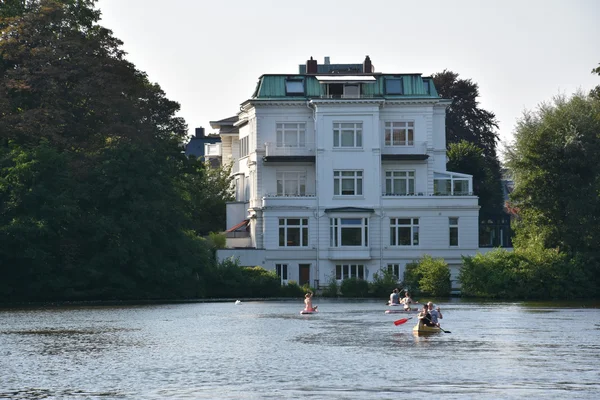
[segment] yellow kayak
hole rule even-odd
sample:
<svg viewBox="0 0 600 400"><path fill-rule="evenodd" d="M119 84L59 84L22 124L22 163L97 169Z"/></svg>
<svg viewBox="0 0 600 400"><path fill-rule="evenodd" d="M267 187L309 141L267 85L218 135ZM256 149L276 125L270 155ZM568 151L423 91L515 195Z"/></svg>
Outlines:
<svg viewBox="0 0 600 400"><path fill-rule="evenodd" d="M413 333L423 334L424 333L439 333L444 331L440 328L436 327L430 327L425 325L421 323L417 323L417 325L415 325L413 329Z"/></svg>

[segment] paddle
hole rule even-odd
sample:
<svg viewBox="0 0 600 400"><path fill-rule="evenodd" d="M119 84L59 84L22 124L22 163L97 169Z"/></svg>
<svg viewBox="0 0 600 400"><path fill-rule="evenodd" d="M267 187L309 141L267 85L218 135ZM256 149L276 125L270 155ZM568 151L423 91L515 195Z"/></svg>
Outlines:
<svg viewBox="0 0 600 400"><path fill-rule="evenodd" d="M442 332L447 333L452 333L449 331L447 331L443 329L440 327L438 327Z"/></svg>
<svg viewBox="0 0 600 400"><path fill-rule="evenodd" d="M413 318L411 316L410 318L406 318L400 319L396 321L394 321L394 324L397 326L405 323L409 320Z"/></svg>

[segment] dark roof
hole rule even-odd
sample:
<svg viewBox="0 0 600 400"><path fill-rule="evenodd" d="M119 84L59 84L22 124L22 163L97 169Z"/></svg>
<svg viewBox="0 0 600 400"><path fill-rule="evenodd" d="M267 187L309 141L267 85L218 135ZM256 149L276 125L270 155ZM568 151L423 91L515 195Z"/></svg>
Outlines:
<svg viewBox="0 0 600 400"><path fill-rule="evenodd" d="M384 154L381 156L383 161L384 160L392 160L397 161L408 160L406 161L424 160L428 159L429 156L426 154Z"/></svg>

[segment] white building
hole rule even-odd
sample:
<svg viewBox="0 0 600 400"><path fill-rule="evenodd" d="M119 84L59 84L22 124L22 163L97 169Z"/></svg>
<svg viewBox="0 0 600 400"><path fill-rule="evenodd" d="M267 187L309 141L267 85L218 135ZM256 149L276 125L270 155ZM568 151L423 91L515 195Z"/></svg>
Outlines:
<svg viewBox="0 0 600 400"><path fill-rule="evenodd" d="M315 287L324 286L333 279L340 281L348 277L357 277L369 280L382 268L391 268L401 279L406 265L426 254L447 260L455 281L462 255L474 255L478 250L478 198L473 195L472 176L446 171L445 111L451 101L439 98L432 79L417 73L375 73L368 55L362 64L330 64L328 57L322 65L311 59L299 68L299 74L261 75L253 96L243 103L237 116L211 123L212 127L220 130L222 162L233 163L236 201L227 205L227 249L218 250L218 258L237 257L242 266L258 266L277 271L283 283L292 280Z"/></svg>

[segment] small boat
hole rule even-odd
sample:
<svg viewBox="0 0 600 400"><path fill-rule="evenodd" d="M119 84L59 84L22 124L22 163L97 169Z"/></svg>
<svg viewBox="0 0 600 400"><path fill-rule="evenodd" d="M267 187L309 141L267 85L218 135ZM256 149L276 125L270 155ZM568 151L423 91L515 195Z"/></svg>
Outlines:
<svg viewBox="0 0 600 400"><path fill-rule="evenodd" d="M301 309L300 314L314 314L318 312L317 310L302 310Z"/></svg>
<svg viewBox="0 0 600 400"><path fill-rule="evenodd" d="M413 329L413 333L422 334L428 334L439 333L443 332L443 330L437 327L433 327L427 326L421 323L417 323L417 325L415 325Z"/></svg>
<svg viewBox="0 0 600 400"><path fill-rule="evenodd" d="M420 311L416 309L407 310L401 309L389 309L391 310L387 310L383 313L388 314L404 314L417 313Z"/></svg>

